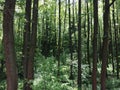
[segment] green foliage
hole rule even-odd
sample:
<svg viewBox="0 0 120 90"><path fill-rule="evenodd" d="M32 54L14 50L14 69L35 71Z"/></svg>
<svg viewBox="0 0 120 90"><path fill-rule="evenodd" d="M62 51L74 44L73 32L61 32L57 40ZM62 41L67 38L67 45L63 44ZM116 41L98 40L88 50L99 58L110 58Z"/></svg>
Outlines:
<svg viewBox="0 0 120 90"><path fill-rule="evenodd" d="M118 90L119 87L120 89L120 80L119 80L115 78L108 78L106 85L107 83L107 89L111 90L116 89L114 90Z"/></svg>
<svg viewBox="0 0 120 90"><path fill-rule="evenodd" d="M23 80L20 80L19 78L18 83L19 81L18 86L18 90L23 90Z"/></svg>
<svg viewBox="0 0 120 90"><path fill-rule="evenodd" d="M33 86L34 90L73 90L73 87L70 85L74 82L70 80L69 79L69 75L68 77L69 73L69 67L64 65L63 64L60 68L60 74L61 74L58 79L57 72L57 61L54 57L50 57L46 58L40 54L39 57L36 57L37 61L36 59L36 65L35 63L36 67L36 71L37 73L35 75L34 85Z"/></svg>
<svg viewBox="0 0 120 90"><path fill-rule="evenodd" d="M0 90L5 90L6 85L6 81L1 81L0 84Z"/></svg>

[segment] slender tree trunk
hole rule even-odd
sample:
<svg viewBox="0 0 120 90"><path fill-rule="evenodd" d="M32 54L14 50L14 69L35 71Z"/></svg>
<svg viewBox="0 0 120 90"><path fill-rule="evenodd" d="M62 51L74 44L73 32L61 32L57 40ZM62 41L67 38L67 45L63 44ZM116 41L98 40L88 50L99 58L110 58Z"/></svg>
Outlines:
<svg viewBox="0 0 120 90"><path fill-rule="evenodd" d="M73 79L73 72L72 71L73 67L72 62L73 58L72 47L73 49L72 44L72 39L71 34L72 36L71 27L71 12L70 5L71 7L70 2L70 0L68 0L69 8L68 6L69 18L69 44L70 56L71 61L70 66L70 77L68 78Z"/></svg>
<svg viewBox="0 0 120 90"><path fill-rule="evenodd" d="M85 39L87 35L86 32L86 13L85 11L85 15L84 26L84 37ZM87 62L87 57L85 61ZM86 8L85 9L86 11Z"/></svg>
<svg viewBox="0 0 120 90"><path fill-rule="evenodd" d="M102 44L101 40L102 42L101 37L101 33L102 27L101 29L102 25L101 27L99 23L98 35L98 41L99 45L98 43L99 50L98 48L99 56L100 61L99 59L100 62L101 60L101 58L102 54L101 56L102 52ZM100 21L100 23L101 23L101 22Z"/></svg>
<svg viewBox="0 0 120 90"><path fill-rule="evenodd" d="M63 35L64 35L66 28L66 22L67 10L67 0L65 2L65 9L64 22L64 28Z"/></svg>
<svg viewBox="0 0 120 90"><path fill-rule="evenodd" d="M31 5L32 1L30 0L26 0L25 16L25 22L24 31L23 44L23 67L24 81L25 79L24 86L24 90L28 90L27 87L27 81L28 67L29 51L30 47L30 33L31 29L30 31L31 23Z"/></svg>
<svg viewBox="0 0 120 90"><path fill-rule="evenodd" d="M43 44L45 36L45 18L44 13L43 11L42 20L42 34L41 43L40 42L41 46L40 50L41 48L41 52L44 56L44 50L43 52L44 47L43 49Z"/></svg>
<svg viewBox="0 0 120 90"><path fill-rule="evenodd" d="M57 58L58 62L58 73L57 73L59 77L60 73L60 59L61 47L61 0L59 0L59 32L58 45L58 54Z"/></svg>
<svg viewBox="0 0 120 90"><path fill-rule="evenodd" d="M114 56L113 51L114 53L113 49L114 45L113 47L113 37L112 32L113 34L112 30L112 26L111 19L110 17L110 39L109 50L109 54L111 54L111 58L112 66L113 70L112 68L113 75L115 71L114 62Z"/></svg>
<svg viewBox="0 0 120 90"><path fill-rule="evenodd" d="M98 50L97 45L97 41L98 27L98 0L93 0L94 14L94 31L93 44L93 65L92 78L92 90L97 90L97 74L96 76L97 72L97 62L98 56L97 52Z"/></svg>
<svg viewBox="0 0 120 90"><path fill-rule="evenodd" d="M113 25L115 38L115 56L117 64L117 69L116 67L117 74L117 78L119 78L119 66L118 53L118 31L116 25L115 12L115 8L113 3L113 9L112 13L113 19Z"/></svg>
<svg viewBox="0 0 120 90"><path fill-rule="evenodd" d="M32 29L31 36L30 40L31 40L30 46L29 57L28 64L27 69L28 67L27 77L28 81L35 79L34 78L34 61L35 53L37 38L37 32L38 18L38 0L34 0L33 3L33 12L32 16L33 14L32 19ZM33 83L29 83L26 90L32 90L31 86L32 84Z"/></svg>
<svg viewBox="0 0 120 90"><path fill-rule="evenodd" d="M14 21L13 23L14 19L15 5L16 0L5 0L5 3L3 15L3 38L4 50L6 66L6 70L7 82L7 90L17 90L18 80L17 72L16 61L16 57L14 43L14 38L13 25Z"/></svg>
<svg viewBox="0 0 120 90"><path fill-rule="evenodd" d="M82 73L81 68L81 56L82 58L81 51L81 0L78 0L78 80L77 78L78 82L77 80L78 86L78 90L81 90L82 89L82 85L81 74Z"/></svg>
<svg viewBox="0 0 120 90"><path fill-rule="evenodd" d="M116 52L117 64L117 78L119 78L119 72L120 74L119 70L120 72L119 67L120 67L119 63L120 63L119 59L118 55L119 57L119 46L118 48L119 40L120 40L119 36L120 32L119 34L120 26L118 25L116 25ZM119 23L119 19L118 10L117 9L117 14L116 18L117 16L116 20L117 18L116 22L118 24Z"/></svg>
<svg viewBox="0 0 120 90"><path fill-rule="evenodd" d="M89 16L90 18L89 14L89 10L88 1L87 2L87 59L89 67L89 73L91 73L91 66L90 59L89 55L90 57L89 52L90 54L89 49L89 47L90 43L89 45L90 38L89 40L90 36L90 22L89 18L90 20Z"/></svg>
<svg viewBox="0 0 120 90"><path fill-rule="evenodd" d="M62 42L63 51L66 47L64 46L66 46L65 43L65 36L64 38L67 28L66 30L66 26L67 22L66 23L67 19L67 10L68 12L67 7L67 0L65 0L65 8L64 13L65 11L64 16L64 20L63 29L63 33L62 31L63 35L63 41L62 39L63 44ZM65 64L65 63L66 62L62 63Z"/></svg>
<svg viewBox="0 0 120 90"><path fill-rule="evenodd" d="M91 43L94 43L92 42L93 38L92 34L94 33L93 30L94 32L93 27L93 0L90 0L90 8L92 9L89 10L90 14L90 25L91 33L90 31L91 35Z"/></svg>
<svg viewBox="0 0 120 90"><path fill-rule="evenodd" d="M101 90L106 90L106 76L107 68L105 67L107 67L108 53L109 39L109 0L105 0L105 4L103 17L103 21L104 29L103 27L104 31L103 41L102 52L102 63L101 76Z"/></svg>
<svg viewBox="0 0 120 90"><path fill-rule="evenodd" d="M75 24L76 20L75 15L75 0L73 0L73 4L72 9L73 11L72 22L73 20L72 24L72 28L74 35L74 39L73 43L74 41L73 46L73 51L76 51L77 50L76 46L77 48L77 40L76 29Z"/></svg>
<svg viewBox="0 0 120 90"><path fill-rule="evenodd" d="M57 37L56 33L57 35L56 30L56 13L57 9L56 0L55 3L55 10L54 15L55 13L54 22L54 33L55 31L54 36L54 41L52 42L54 42L53 55L55 58L56 56L56 51L57 41Z"/></svg>
<svg viewBox="0 0 120 90"><path fill-rule="evenodd" d="M45 22L46 26L45 32L46 30L44 40L45 40L43 45L44 49L43 49L45 57L47 58L49 56L50 52L49 37L49 25L50 27L49 20L50 18L48 16L48 12L47 9L45 15L46 13L46 24Z"/></svg>

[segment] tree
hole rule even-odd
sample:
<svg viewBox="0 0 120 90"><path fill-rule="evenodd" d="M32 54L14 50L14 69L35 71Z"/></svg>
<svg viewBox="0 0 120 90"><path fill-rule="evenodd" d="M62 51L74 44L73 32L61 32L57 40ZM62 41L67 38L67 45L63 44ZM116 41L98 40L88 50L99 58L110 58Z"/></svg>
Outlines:
<svg viewBox="0 0 120 90"><path fill-rule="evenodd" d="M113 41L112 28L112 22L111 21L112 21L110 17L110 36L111 38L110 39L109 50L109 54L110 54L112 58L111 57L112 64L112 69L113 67L112 71L114 75L115 70L114 59L114 55L113 50L114 52L113 48L114 46L113 45Z"/></svg>
<svg viewBox="0 0 120 90"><path fill-rule="evenodd" d="M70 66L70 77L68 78L73 79L73 72L72 71L73 67L72 63L73 57L73 52L72 54L73 49L72 42L72 38L71 34L72 36L71 28L72 30L71 23L71 10L70 5L71 7L70 2L70 0L68 0L69 8L68 6L69 19L69 45L70 57L71 61Z"/></svg>
<svg viewBox="0 0 120 90"><path fill-rule="evenodd" d="M31 25L31 6L32 2L33 1L29 0L27 1L26 2L26 15L25 19L26 17L25 29L26 29L24 33L24 44L23 48L24 48L23 52L24 56L23 61L24 59L23 63L24 61L23 66L24 64L24 77L26 80L26 82L24 84L24 90L32 90L31 85L32 85L32 81L30 81L34 79L34 59L36 46L37 38L37 31L38 15L38 0L34 0L33 3L33 7L32 22L32 30L30 29Z"/></svg>
<svg viewBox="0 0 120 90"><path fill-rule="evenodd" d="M97 41L98 27L98 0L93 0L94 14L94 30L93 43L93 64L92 77L92 90L97 90L97 78L96 80L97 76L96 73L97 75L97 57L98 59L97 55L98 57L97 50L98 52L97 47Z"/></svg>
<svg viewBox="0 0 120 90"><path fill-rule="evenodd" d="M30 34L31 28L30 30L31 24L31 7L32 1L30 0L26 0L25 16L25 23L24 30L23 43L23 71L25 83L24 84L24 90L27 90L27 81L28 67L29 54L30 44Z"/></svg>
<svg viewBox="0 0 120 90"><path fill-rule="evenodd" d="M91 67L90 56L89 58L90 54L90 22L89 18L90 20L89 9L88 1L86 2L87 6L87 59L89 67L89 73L91 73Z"/></svg>
<svg viewBox="0 0 120 90"><path fill-rule="evenodd" d="M81 0L78 0L78 82L77 80L78 86L78 90L81 90L82 83L81 76L82 71L81 70Z"/></svg>
<svg viewBox="0 0 120 90"><path fill-rule="evenodd" d="M109 4L109 0L105 0L105 3L103 17L103 28L104 32L103 39L102 54L102 61L101 76L101 90L105 90L106 88L106 80L107 68L108 56L108 52L109 48L108 48L110 40L109 39L109 30L110 32L109 27L109 21L110 7L113 3L114 5L115 0L114 0L110 3Z"/></svg>
<svg viewBox="0 0 120 90"><path fill-rule="evenodd" d="M101 76L101 90L105 90L106 89L105 85L106 87L106 81L105 83L106 79L106 75L107 69L106 69L108 58L108 52L109 38L109 0L105 0L105 4L103 18L103 25L104 33L103 40L102 53L102 63Z"/></svg>
<svg viewBox="0 0 120 90"><path fill-rule="evenodd" d="M37 32L38 18L38 1L40 0L34 0L33 3L33 7L32 22L32 27L30 39L31 43L30 41L30 47L29 54L28 65L27 63L28 67L27 65L28 71L27 72L28 86L26 87L29 87L25 90L32 90L31 86L32 84L32 82L29 82L34 79L34 60L36 47L37 37Z"/></svg>
<svg viewBox="0 0 120 90"><path fill-rule="evenodd" d="M61 0L59 0L59 29L58 42L58 54L57 58L58 62L58 73L57 73L59 77L60 73L60 59L61 47Z"/></svg>
<svg viewBox="0 0 120 90"><path fill-rule="evenodd" d="M3 15L3 38L4 50L6 66L7 83L7 90L17 90L18 80L17 72L16 61L16 56L14 44L14 35L13 28L14 18L15 6L16 0L5 0L4 10Z"/></svg>
<svg viewBox="0 0 120 90"><path fill-rule="evenodd" d="M113 3L112 17L113 17L113 26L115 39L115 55L117 66L116 70L117 72L117 78L119 78L119 66L118 53L118 30L116 26L115 11L115 8Z"/></svg>

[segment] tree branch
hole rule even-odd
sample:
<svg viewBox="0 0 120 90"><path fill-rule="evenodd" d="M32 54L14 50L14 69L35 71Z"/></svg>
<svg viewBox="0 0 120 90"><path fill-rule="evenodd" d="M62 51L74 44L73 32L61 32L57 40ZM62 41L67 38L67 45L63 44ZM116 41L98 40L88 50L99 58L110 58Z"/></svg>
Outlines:
<svg viewBox="0 0 120 90"><path fill-rule="evenodd" d="M112 0L112 1L109 5L109 7L114 4L114 2L117 0Z"/></svg>

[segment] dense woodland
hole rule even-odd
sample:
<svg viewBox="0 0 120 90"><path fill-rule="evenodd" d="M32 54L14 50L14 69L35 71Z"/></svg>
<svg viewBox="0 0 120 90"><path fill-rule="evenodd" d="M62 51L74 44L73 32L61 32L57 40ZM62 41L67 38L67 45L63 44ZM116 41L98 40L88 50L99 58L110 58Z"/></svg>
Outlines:
<svg viewBox="0 0 120 90"><path fill-rule="evenodd" d="M120 54L120 0L0 0L0 90L120 90Z"/></svg>

